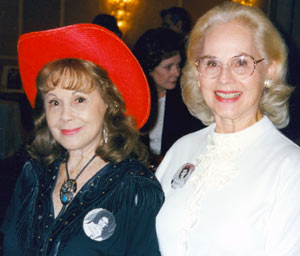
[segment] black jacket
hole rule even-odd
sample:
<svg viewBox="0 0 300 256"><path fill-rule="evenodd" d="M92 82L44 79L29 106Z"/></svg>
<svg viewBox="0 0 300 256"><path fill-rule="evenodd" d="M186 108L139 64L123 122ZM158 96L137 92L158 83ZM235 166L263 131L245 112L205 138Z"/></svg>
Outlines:
<svg viewBox="0 0 300 256"><path fill-rule="evenodd" d="M160 185L150 170L132 157L117 164L108 164L104 167L85 184L70 203L66 209L55 218L51 199L61 161L57 160L47 168L42 167L37 161L30 160L25 165L17 182L14 194L1 229L4 234L4 252L6 256L14 255L27 256L41 255L54 256L68 255L108 256L112 255L127 256L160 256L155 228L155 218L164 200L163 193ZM104 209L113 221L109 221L107 227L111 228L95 234L99 237L103 236L102 241L98 241L87 235L85 228L86 224L86 216L90 216L91 212Z"/></svg>
<svg viewBox="0 0 300 256"><path fill-rule="evenodd" d="M205 127L201 121L191 115L188 110L182 99L181 93L179 88L175 88L174 90L167 90L166 95L165 110L162 136L161 155L163 156L173 144L177 140L183 136L189 133L194 132L201 129ZM152 103L150 116L148 121L142 130L146 134L141 138L148 147L149 145L149 132L155 123L157 116L157 102Z"/></svg>

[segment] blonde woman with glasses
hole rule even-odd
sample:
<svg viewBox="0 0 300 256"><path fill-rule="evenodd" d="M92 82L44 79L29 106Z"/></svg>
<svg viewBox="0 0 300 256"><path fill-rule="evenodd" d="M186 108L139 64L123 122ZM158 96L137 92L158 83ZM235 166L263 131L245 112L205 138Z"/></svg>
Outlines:
<svg viewBox="0 0 300 256"><path fill-rule="evenodd" d="M248 7L232 2L225 2L209 11L197 21L190 35L187 51L188 60L183 72L182 82L183 98L191 113L205 123L208 127L179 139L169 150L157 171L157 177L161 182L166 198L164 205L158 215L157 224L160 249L163 256L185 255L192 256L200 255L245 256L283 256L300 255L300 148L277 130L285 126L289 123L288 100L293 89L285 83L287 51L285 43L276 29L260 10L254 7ZM188 166L189 172L181 186L176 186L179 173Z"/></svg>

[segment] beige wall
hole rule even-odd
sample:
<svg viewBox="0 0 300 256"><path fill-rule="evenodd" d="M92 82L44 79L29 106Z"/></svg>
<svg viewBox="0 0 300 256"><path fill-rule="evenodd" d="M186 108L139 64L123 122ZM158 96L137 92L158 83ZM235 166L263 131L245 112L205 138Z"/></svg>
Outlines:
<svg viewBox="0 0 300 256"><path fill-rule="evenodd" d="M190 0L183 0L183 6L191 15L194 23L195 22L196 22L199 17L205 13L205 12L213 7L218 4L222 3L225 0L208 0L210 1L200 0L196 1Z"/></svg>
<svg viewBox="0 0 300 256"><path fill-rule="evenodd" d="M132 14L132 18L131 25L130 29L124 33L123 39L127 43L129 47L133 46L133 45L139 36L148 29L151 28L157 27L161 24L161 20L159 14L162 9L170 7L170 6L179 5L181 1L179 0L139 0L136 8ZM108 8L105 4L105 0L65 0L64 23L65 25L77 23L82 22L91 22L96 15L100 13L108 13Z"/></svg>
<svg viewBox="0 0 300 256"><path fill-rule="evenodd" d="M0 84L1 78L2 67L6 65L17 65L17 39L20 34L28 32L48 29L70 24L90 22L98 13L107 13L108 11L105 5L106 0L49 0L45 1L37 0L4 0L0 2L0 9L1 13L0 18ZM132 14L132 21L130 29L125 33L123 39L131 49L134 44L140 35L150 28L155 28L161 25L160 11L171 6L182 6L190 13L194 21L206 11L217 4L221 3L224 0L138 0L138 5L136 9ZM257 0L264 3L269 0Z"/></svg>
<svg viewBox="0 0 300 256"><path fill-rule="evenodd" d="M183 0L183 7L191 14L194 24L197 20L197 19L207 11L217 5L221 3L225 1L223 0L211 0L207 1L203 0ZM257 0L256 2L256 6L264 10L265 11L267 11L267 6L268 0Z"/></svg>
<svg viewBox="0 0 300 256"><path fill-rule="evenodd" d="M123 40L126 42L129 47L133 46L138 37L148 29L157 27L161 25L160 10L174 6L183 6L191 15L194 22L203 14L208 10L218 4L219 4L225 0L211 0L207 1L201 0L139 0L136 8L132 14L131 27L124 34ZM94 16L100 13L110 13L105 3L105 0L64 0L64 25L67 25L82 22L91 22ZM268 0L257 0L258 7Z"/></svg>
<svg viewBox="0 0 300 256"><path fill-rule="evenodd" d="M100 13L107 13L107 9L105 5L106 0L49 0L45 1L35 0L4 0L0 2L1 17L0 15L0 59L5 56L16 56L16 43L18 34L27 32L47 29L70 24L86 22L91 22L94 17ZM131 27L124 35L124 41L131 47L140 35L148 29L157 27L161 25L160 10L174 6L183 6L191 15L194 21L206 11L217 4L221 3L224 0L138 0L138 6L132 14L132 22ZM258 0L258 5L263 6L267 0Z"/></svg>

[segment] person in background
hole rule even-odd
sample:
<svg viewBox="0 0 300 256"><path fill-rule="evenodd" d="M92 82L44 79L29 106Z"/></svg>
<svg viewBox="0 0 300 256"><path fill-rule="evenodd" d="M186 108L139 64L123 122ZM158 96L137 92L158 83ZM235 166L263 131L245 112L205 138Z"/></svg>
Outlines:
<svg viewBox="0 0 300 256"><path fill-rule="evenodd" d="M148 153L143 143L139 141L140 134L138 130L146 121L149 114L150 104L149 88L141 67L134 56L122 40L109 30L94 24L78 24L54 29L23 34L18 41L18 60L23 86L29 100L34 107L35 129L35 136L28 148L31 158L24 166L17 183L1 229L4 234L4 255L87 255L91 256L106 255L160 255L155 227L155 219L164 199L161 187L151 171L145 167Z"/></svg>
<svg viewBox="0 0 300 256"><path fill-rule="evenodd" d="M95 16L92 22L94 24L99 25L106 28L115 33L118 37L122 38L122 31L119 29L116 18L114 16L107 14L97 14L99 15Z"/></svg>
<svg viewBox="0 0 300 256"><path fill-rule="evenodd" d="M162 21L162 27L164 27L172 30L183 35L184 37L190 32L192 25L192 20L190 15L184 8L175 6L168 9L165 9L160 12L160 14Z"/></svg>
<svg viewBox="0 0 300 256"><path fill-rule="evenodd" d="M160 12L160 14L162 21L162 27L170 29L178 33L182 36L182 44L183 46L181 50L181 58L182 56L181 68L182 68L186 61L186 45L188 38L189 33L192 27L192 19L190 15L184 8L175 6L168 9L165 9Z"/></svg>
<svg viewBox="0 0 300 256"><path fill-rule="evenodd" d="M228 1L211 9L198 20L191 32L187 50L187 63L183 71L182 81L183 98L190 111L209 127L185 136L177 141L166 154L156 173L165 193L165 202L157 218L157 230L161 252L163 256L186 255L192 256L205 255L239 255L289 256L300 255L300 148L281 133L278 129L287 125L289 121L288 104L293 88L287 85L285 80L286 72L287 48L280 34L262 11L255 7L244 6L234 2ZM172 182L186 166L192 166L183 186L172 186Z"/></svg>
<svg viewBox="0 0 300 256"><path fill-rule="evenodd" d="M150 116L148 121L142 130L146 134L143 137L144 143L150 147L153 165L156 166L169 148L178 138L190 132L198 130L201 127L203 127L202 123L191 115L182 101L180 87L177 82L180 76L181 70L180 66L181 62L182 38L179 34L169 29L163 28L149 29L138 39L133 48L133 52L139 61L147 77L150 86L152 103Z"/></svg>

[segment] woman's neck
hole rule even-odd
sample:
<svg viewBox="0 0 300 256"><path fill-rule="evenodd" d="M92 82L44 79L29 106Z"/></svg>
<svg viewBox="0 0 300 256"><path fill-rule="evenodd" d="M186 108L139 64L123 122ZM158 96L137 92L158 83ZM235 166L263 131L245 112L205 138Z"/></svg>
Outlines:
<svg viewBox="0 0 300 256"><path fill-rule="evenodd" d="M157 91L158 99L159 99L165 96L166 94L166 89L157 89Z"/></svg>

